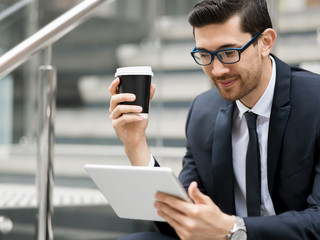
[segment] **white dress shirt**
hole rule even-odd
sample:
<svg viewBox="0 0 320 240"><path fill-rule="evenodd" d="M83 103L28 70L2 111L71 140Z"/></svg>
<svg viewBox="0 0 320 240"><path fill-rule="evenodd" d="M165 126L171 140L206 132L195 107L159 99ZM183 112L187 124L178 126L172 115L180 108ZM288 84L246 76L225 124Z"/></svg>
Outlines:
<svg viewBox="0 0 320 240"><path fill-rule="evenodd" d="M232 149L235 186L235 197L236 215L242 217L247 217L246 196L246 151L249 139L247 126L245 118L243 115L246 111L251 111L258 115L257 120L257 131L260 150L261 164L261 212L262 216L275 215L274 207L268 190L267 167L267 151L268 133L270 116L273 98L276 75L276 69L275 60L270 56L272 63L272 75L266 90L262 96L252 109L249 109L238 100L236 103L238 108L235 108L234 115L232 133ZM151 158L148 166L153 168L155 161L151 154Z"/></svg>
<svg viewBox="0 0 320 240"><path fill-rule="evenodd" d="M245 117L242 115L247 111L251 111L258 115L257 120L257 132L260 150L261 166L261 216L275 215L274 207L270 195L268 187L267 170L267 153L268 135L270 116L274 92L276 75L276 67L274 59L270 56L272 60L272 75L266 90L262 96L252 109L249 109L238 100L236 102L237 108L235 108L234 114L232 134L232 148L235 183L235 203L237 216L243 217L247 217L246 196L246 151L248 144L249 138L247 125Z"/></svg>

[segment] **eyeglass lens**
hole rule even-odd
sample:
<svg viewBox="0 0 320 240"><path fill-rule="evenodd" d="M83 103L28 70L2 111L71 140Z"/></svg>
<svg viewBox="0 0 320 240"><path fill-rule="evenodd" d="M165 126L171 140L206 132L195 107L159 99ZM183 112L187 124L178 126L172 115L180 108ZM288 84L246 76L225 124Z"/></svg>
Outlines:
<svg viewBox="0 0 320 240"><path fill-rule="evenodd" d="M212 59L214 56L215 54L219 59L220 61L227 64L234 63L238 62L240 59L240 55L238 50L224 50L214 54L213 53L213 57L210 53L202 52L195 52L193 55L197 63L201 65L206 65L210 64L213 59Z"/></svg>

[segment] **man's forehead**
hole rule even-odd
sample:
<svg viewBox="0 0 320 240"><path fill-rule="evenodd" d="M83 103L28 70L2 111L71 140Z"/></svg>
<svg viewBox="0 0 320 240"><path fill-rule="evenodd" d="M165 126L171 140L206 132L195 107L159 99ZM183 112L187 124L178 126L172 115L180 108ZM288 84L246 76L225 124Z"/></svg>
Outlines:
<svg viewBox="0 0 320 240"><path fill-rule="evenodd" d="M240 41L238 36L234 34L223 33L223 34L218 33L216 34L204 34L200 33L202 34L195 35L195 40L197 48L199 49L199 48L213 51L228 47L234 47L238 44L239 44L243 43Z"/></svg>
<svg viewBox="0 0 320 240"><path fill-rule="evenodd" d="M209 50L215 50L221 48L225 45L234 45L241 44L246 41L252 35L249 33L245 33L241 30L239 22L233 21L227 21L226 23L220 24L212 24L206 25L202 27L196 27L194 30L194 34L197 48L204 48Z"/></svg>

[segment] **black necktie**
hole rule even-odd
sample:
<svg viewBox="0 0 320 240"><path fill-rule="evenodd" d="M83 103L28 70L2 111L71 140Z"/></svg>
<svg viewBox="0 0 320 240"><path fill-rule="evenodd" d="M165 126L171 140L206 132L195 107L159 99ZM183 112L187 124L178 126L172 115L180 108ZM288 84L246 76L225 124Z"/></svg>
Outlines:
<svg viewBox="0 0 320 240"><path fill-rule="evenodd" d="M261 214L260 210L261 200L261 170L260 155L258 139L256 129L256 123L257 115L251 112L246 112L244 115L246 119L248 127L249 137L246 159L246 186L247 210L248 216L260 216Z"/></svg>

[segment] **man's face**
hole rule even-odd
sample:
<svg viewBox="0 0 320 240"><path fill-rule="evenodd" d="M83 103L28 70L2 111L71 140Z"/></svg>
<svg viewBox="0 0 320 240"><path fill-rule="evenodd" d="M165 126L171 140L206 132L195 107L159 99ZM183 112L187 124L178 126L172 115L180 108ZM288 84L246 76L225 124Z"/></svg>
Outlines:
<svg viewBox="0 0 320 240"><path fill-rule="evenodd" d="M223 98L233 101L236 100L240 100L249 107L251 107L256 103L263 93L266 85L261 83L262 79L263 67L261 54L258 45L252 45L241 53L241 58L239 62L234 64L222 64L215 55L213 62L207 66L203 66L204 71L214 83ZM199 28L195 28L195 37L197 49L204 49L210 51L216 51L228 48L241 48L252 38L251 34L242 32L240 29L240 18L236 16L230 19L226 22L222 24L212 24Z"/></svg>

